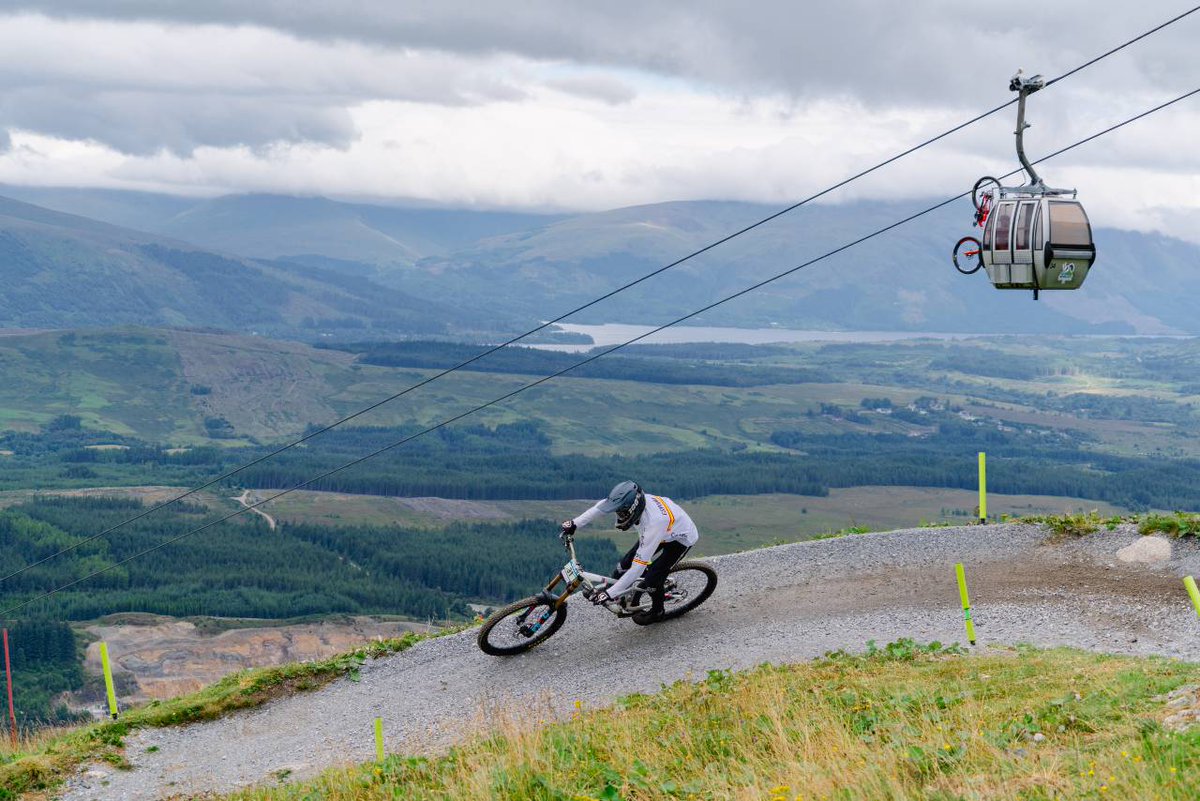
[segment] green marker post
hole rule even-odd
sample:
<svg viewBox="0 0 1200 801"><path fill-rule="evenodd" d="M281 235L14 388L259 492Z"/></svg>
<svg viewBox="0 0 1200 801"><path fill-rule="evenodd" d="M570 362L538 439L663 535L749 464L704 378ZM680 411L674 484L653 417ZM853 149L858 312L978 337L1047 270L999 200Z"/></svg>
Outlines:
<svg viewBox="0 0 1200 801"><path fill-rule="evenodd" d="M118 719L118 709L114 685L108 651L106 642L101 642L99 647L110 713L112 719Z"/></svg>
<svg viewBox="0 0 1200 801"><path fill-rule="evenodd" d="M987 520L986 464L986 455L983 451L978 453L979 491L979 516L981 524L986 524Z"/></svg>
<svg viewBox="0 0 1200 801"><path fill-rule="evenodd" d="M383 762L385 757L383 731L383 721L381 717L377 717L374 722L375 740L377 762Z"/></svg>
<svg viewBox="0 0 1200 801"><path fill-rule="evenodd" d="M971 610L965 576L965 571L962 563L956 563L956 574L964 616L966 631L969 642L972 646L976 644L976 638L973 620L972 621Z"/></svg>
<svg viewBox="0 0 1200 801"><path fill-rule="evenodd" d="M1200 615L1200 589L1197 588L1197 584L1195 580L1191 575L1184 578L1185 586L1196 610L1198 615Z"/></svg>

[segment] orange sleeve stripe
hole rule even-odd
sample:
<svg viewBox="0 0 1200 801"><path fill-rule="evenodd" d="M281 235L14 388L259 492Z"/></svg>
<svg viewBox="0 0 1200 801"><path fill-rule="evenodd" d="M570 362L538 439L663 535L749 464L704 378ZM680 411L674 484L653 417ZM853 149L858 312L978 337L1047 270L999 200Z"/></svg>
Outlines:
<svg viewBox="0 0 1200 801"><path fill-rule="evenodd" d="M635 558L632 561L637 564L644 566L649 566L650 563L645 561L640 560Z"/></svg>
<svg viewBox="0 0 1200 801"><path fill-rule="evenodd" d="M658 496L654 496L655 498L666 512L669 518L668 531L672 529L675 523L675 519L673 514L664 500Z"/></svg>

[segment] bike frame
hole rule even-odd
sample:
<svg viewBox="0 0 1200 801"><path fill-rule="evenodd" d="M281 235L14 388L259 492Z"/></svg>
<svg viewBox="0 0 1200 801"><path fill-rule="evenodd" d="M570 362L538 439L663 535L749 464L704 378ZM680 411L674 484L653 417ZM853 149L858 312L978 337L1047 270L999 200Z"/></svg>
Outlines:
<svg viewBox="0 0 1200 801"><path fill-rule="evenodd" d="M979 210L976 214L975 222L975 226L982 228L986 226L987 221L990 214L993 201L992 193L990 192L984 194L980 202Z"/></svg>
<svg viewBox="0 0 1200 801"><path fill-rule="evenodd" d="M584 571L575 551L573 534L562 535L564 546L570 557L570 561L546 586L538 596L543 601L556 610L565 604L568 598L582 588L588 596L615 583L614 578ZM642 604L636 607L629 607L620 600L611 600L603 606L618 617L627 617L650 608L649 604ZM579 577L569 581L564 576L574 566ZM556 592L556 588L562 585L562 592Z"/></svg>

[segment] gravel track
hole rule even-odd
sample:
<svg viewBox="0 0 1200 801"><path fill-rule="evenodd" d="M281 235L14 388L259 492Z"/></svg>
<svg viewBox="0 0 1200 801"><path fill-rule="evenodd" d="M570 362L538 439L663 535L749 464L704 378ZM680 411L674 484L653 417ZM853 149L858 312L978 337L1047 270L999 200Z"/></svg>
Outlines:
<svg viewBox="0 0 1200 801"><path fill-rule="evenodd" d="M704 606L678 621L642 628L581 603L572 603L565 627L544 645L521 657L487 657L475 646L475 630L422 643L401 654L364 665L359 683L341 679L318 692L298 695L216 721L179 728L144 730L126 738L131 772L94 765L67 783L62 800L183 798L230 791L249 785L309 777L331 766L374 759L372 719L384 717L389 752L434 753L501 716L532 721L569 717L577 700L589 706L602 706L627 693L656 691L662 684L706 674L707 670L806 660L834 649L862 650L868 640L965 641L953 564L965 562L980 645L1025 642L1041 645L1070 645L1109 653L1154 654L1200 660L1200 628L1179 577L1200 572L1200 547L1176 541L1173 561L1152 568L1116 562L1115 551L1139 538L1130 527L1064 543L1048 544L1044 529L1012 524L969 528L916 529L797 544L710 559L721 577L717 592Z"/></svg>

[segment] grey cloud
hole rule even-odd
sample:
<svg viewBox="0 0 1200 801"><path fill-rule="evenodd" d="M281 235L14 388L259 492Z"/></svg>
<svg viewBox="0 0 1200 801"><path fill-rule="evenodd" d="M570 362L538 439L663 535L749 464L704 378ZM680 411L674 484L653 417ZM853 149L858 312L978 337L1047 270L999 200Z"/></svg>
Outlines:
<svg viewBox="0 0 1200 801"><path fill-rule="evenodd" d="M12 147L12 143L11 136L8 130L4 129L0 129L0 155L4 154L10 151Z"/></svg>
<svg viewBox="0 0 1200 801"><path fill-rule="evenodd" d="M186 155L201 146L246 146L257 149L272 143L317 141L338 147L347 147L358 135L347 112L334 106L322 107L286 98L169 95L127 91L90 93L59 89L7 91L0 100L0 113L7 125L70 139L94 139L127 153L146 156L164 149Z"/></svg>
<svg viewBox="0 0 1200 801"><path fill-rule="evenodd" d="M109 24L98 32L77 24L10 18L3 32L7 46L0 54L0 119L8 126L66 138L95 140L129 154L143 155L165 149L185 155L202 146L248 146L256 149L275 143L311 142L346 148L357 136L349 110L361 103L381 99L459 106L524 99L527 93L491 62L437 51L411 52L356 44L316 44L276 33L212 27Z"/></svg>
<svg viewBox="0 0 1200 801"><path fill-rule="evenodd" d="M802 96L847 93L874 103L909 102L944 104L1004 96L1007 77L1019 66L1051 76L1166 19L1170 14L1142 4L1069 0L1054 3L1026 0L984 5L950 0L898 3L856 0L820 4L781 0L737 4L716 0L695 0L686 4L649 0L616 0L604 4L545 0L483 5L473 0L290 2L283 0L108 0L100 12L91 0L0 0L0 8L70 16L260 25L319 40L349 39L392 46L442 49L462 53L508 53L587 64L628 66L706 81L739 92L783 91ZM1126 52L1100 77L1116 91L1153 85L1180 86L1195 66L1194 41L1200 22L1200 13Z"/></svg>
<svg viewBox="0 0 1200 801"><path fill-rule="evenodd" d="M630 102L636 97L636 91L625 82L604 76L576 76L547 82L547 86L569 94L585 98L599 100L612 106Z"/></svg>
<svg viewBox="0 0 1200 801"><path fill-rule="evenodd" d="M59 18L258 26L326 46L311 58L288 46L291 62L264 50L265 67L242 75L237 61L222 62L222 41L212 40L211 62L224 67L209 86L204 62L193 58L141 74L89 73L88 53L61 53L60 63L80 62L73 72L50 63L0 72L0 120L9 127L101 141L128 153L143 154L165 148L185 154L202 145L263 147L274 142L319 142L343 148L357 136L347 108L376 97L456 106L521 99L525 92L503 69L478 68L489 57L508 54L586 68L565 77L525 74L522 80L613 104L631 101L635 89L601 72L611 66L697 81L741 97L780 92L798 99L853 97L868 108L988 107L1008 97L1007 78L1017 66L1052 76L1164 20L1169 12L1114 0L1019 0L984 6L952 0L895 3L855 0L821 4L773 0L738 5L716 0L612 0L606 3L528 0L500 4L460 0L349 0L333 4L316 0L107 0L0 0L0 12L27 12ZM1194 37L1200 30L1199 13L1034 100L1030 152L1044 152L1085 121L1115 117L1122 111L1106 105L1163 96L1195 75ZM997 143L988 150L1010 154L1011 117L992 119L962 140ZM1065 99L1061 89L1085 85ZM343 59L348 41L358 49Z"/></svg>

